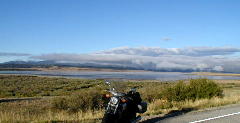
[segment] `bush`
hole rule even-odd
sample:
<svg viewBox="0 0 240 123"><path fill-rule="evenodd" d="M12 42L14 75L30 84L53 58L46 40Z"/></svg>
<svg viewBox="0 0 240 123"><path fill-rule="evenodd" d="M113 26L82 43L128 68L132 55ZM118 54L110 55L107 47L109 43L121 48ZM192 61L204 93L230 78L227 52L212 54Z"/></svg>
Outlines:
<svg viewBox="0 0 240 123"><path fill-rule="evenodd" d="M212 80L206 79L193 79L195 80L190 80L190 84L188 88L188 95L189 93L188 98L193 100L198 99L204 98L221 97L223 96L223 92L222 88L218 85Z"/></svg>
<svg viewBox="0 0 240 123"><path fill-rule="evenodd" d="M192 79L189 84L185 83L182 81L180 81L175 85L171 87L169 87L164 91L163 92L163 98L167 99L169 101L176 101L193 100L205 98L220 97L224 96L223 95L223 89L212 80L206 79Z"/></svg>
<svg viewBox="0 0 240 123"><path fill-rule="evenodd" d="M162 96L163 94L163 98L165 98L169 101L181 101L187 99L187 98L188 93L187 95L188 88L187 86L183 81L179 81L177 84L172 87L165 88L167 89L165 91L164 89Z"/></svg>
<svg viewBox="0 0 240 123"><path fill-rule="evenodd" d="M161 99L162 95L161 96L161 91L163 90L161 86L148 86L144 87L140 89L139 90L139 91L141 95L142 100L149 102L152 102L157 99Z"/></svg>
<svg viewBox="0 0 240 123"><path fill-rule="evenodd" d="M66 97L57 97L59 98L55 98L52 102L53 108L63 110L67 110L68 108L68 99L67 101Z"/></svg>
<svg viewBox="0 0 240 123"><path fill-rule="evenodd" d="M102 92L100 90L96 89L89 89L91 90L87 90L81 91L68 97L59 97L55 98L52 102L52 106L54 109L65 110L72 112L76 112L82 110L80 111L85 111L89 109L93 110L102 108L103 107L104 101L102 98Z"/></svg>

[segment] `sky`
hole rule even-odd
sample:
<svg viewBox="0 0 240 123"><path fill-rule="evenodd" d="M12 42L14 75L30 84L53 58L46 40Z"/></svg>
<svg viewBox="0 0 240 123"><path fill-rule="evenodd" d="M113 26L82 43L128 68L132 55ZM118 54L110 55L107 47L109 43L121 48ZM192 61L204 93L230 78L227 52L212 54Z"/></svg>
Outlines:
<svg viewBox="0 0 240 123"><path fill-rule="evenodd" d="M127 51L121 53L121 55L127 55L150 56L155 58L160 56L165 57L170 55L185 56L185 53L176 54L163 53L162 50L167 51L175 49L176 52L190 52L189 49L193 51L192 55L187 54L187 57L207 57L197 54L203 51L210 57L226 57L231 61L236 61L236 58L239 58L240 38L240 12L240 0L146 0L0 0L0 62L4 62L14 60L50 60L42 57L57 55L63 55L67 57L71 56L72 60L66 60L62 59L62 61L71 61L77 57L84 59L82 55L103 54L112 54L111 58L119 57L119 53L115 53L116 49L122 49L131 51L146 52L142 54L132 54ZM99 59L104 59L104 56L99 56ZM157 51L154 56L150 53ZM88 58L88 62L94 60ZM125 58L130 56L120 56ZM229 52L226 54L226 48ZM202 62L198 61L202 64L207 64Z"/></svg>

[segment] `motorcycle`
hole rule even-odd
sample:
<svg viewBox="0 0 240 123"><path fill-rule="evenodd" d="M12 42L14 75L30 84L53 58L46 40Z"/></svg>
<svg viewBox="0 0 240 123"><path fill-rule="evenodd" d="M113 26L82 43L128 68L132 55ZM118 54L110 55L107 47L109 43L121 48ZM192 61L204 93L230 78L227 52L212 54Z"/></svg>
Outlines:
<svg viewBox="0 0 240 123"><path fill-rule="evenodd" d="M106 107L105 113L103 119L102 118L102 123L136 123L136 122L141 120L142 118L140 115L136 116L137 113L142 113L146 112L147 108L147 103L142 101L142 100L139 93L133 88L127 93L117 92L115 88L111 86L111 83L109 82L104 82L111 88L107 91L110 93L105 95L106 98L109 98L109 101Z"/></svg>

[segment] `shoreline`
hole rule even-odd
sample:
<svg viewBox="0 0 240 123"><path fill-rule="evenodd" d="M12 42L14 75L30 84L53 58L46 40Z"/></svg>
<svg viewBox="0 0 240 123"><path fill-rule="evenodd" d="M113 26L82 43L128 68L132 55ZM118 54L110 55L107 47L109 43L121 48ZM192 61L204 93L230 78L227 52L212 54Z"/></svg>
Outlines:
<svg viewBox="0 0 240 123"><path fill-rule="evenodd" d="M63 71L31 71L33 72L32 74L29 70L30 73L22 71L23 73L16 71L2 72L2 74L0 70L0 75L10 75L29 76L49 77L58 78L64 78L79 79L98 80L103 80L122 81L146 81L165 82L173 81L186 80L200 78L207 78L213 80L221 81L224 80L233 81L240 80L240 74L217 73L203 72L194 72L190 73L176 72L158 72L151 74L151 71L137 72L139 73L131 72L116 72L96 71L82 71L81 70L79 74L71 74L71 72L76 72L74 71L66 71L67 74L59 74L47 73L50 72L65 72ZM145 75L146 72L146 77L144 78L140 77L133 77L136 75ZM119 73L120 77L115 75L118 75ZM155 75L152 78L151 75ZM127 77L127 76L131 76L132 77Z"/></svg>
<svg viewBox="0 0 240 123"><path fill-rule="evenodd" d="M46 71L46 72L50 71L54 72L55 70L55 72L66 71L75 72L84 71L89 72L94 71L92 72L96 71L95 72L99 71L104 72L150 72L152 71L142 70L126 70L128 69L124 70L103 68L91 68L75 67L62 67L55 66L46 68L41 67L25 68L0 68L0 71Z"/></svg>
<svg viewBox="0 0 240 123"><path fill-rule="evenodd" d="M240 76L240 73L226 73L208 72L164 72L158 71L140 70L125 70L106 68L93 68L75 67L62 67L54 66L52 67L45 68L41 67L23 68L0 68L0 71L35 71L52 72L60 72L64 71L71 72L153 72L170 73L183 73L187 75L191 75L208 76Z"/></svg>
<svg viewBox="0 0 240 123"><path fill-rule="evenodd" d="M202 76L200 75L205 76L238 76L236 77L240 76L240 74L236 73L222 73L208 72L193 72L189 74L192 75L198 75Z"/></svg>
<svg viewBox="0 0 240 123"><path fill-rule="evenodd" d="M57 76L51 76L41 75L37 75L21 74L1 74L0 72L0 76L24 76L28 77L31 76L38 77L55 78L60 78L71 79L88 80L97 80L95 81L101 80L105 80L126 82L154 82L169 83L181 81L188 81L191 79L187 79L171 80L164 81L162 80L156 80L152 79L154 80L148 79L127 79L107 78L103 79L105 78L96 78L98 79L91 78L87 78L73 77ZM235 83L240 83L240 79L211 79L209 80L214 80L216 82L221 84L225 84L230 83L228 84Z"/></svg>

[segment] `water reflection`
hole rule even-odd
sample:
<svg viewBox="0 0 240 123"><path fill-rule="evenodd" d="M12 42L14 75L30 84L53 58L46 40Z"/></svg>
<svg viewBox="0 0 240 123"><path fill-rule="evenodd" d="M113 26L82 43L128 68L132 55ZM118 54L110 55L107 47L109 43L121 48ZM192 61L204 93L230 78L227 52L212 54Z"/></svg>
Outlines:
<svg viewBox="0 0 240 123"><path fill-rule="evenodd" d="M0 71L0 74L14 74L29 75L33 75L52 76L56 76L69 77L78 78L97 79L125 79L148 80L164 80L162 81L177 80L189 79L200 78L219 79L240 79L240 77L232 76L209 76L191 75L187 73L175 72L107 72L97 71L85 72L81 71L77 72L69 71L45 71Z"/></svg>

